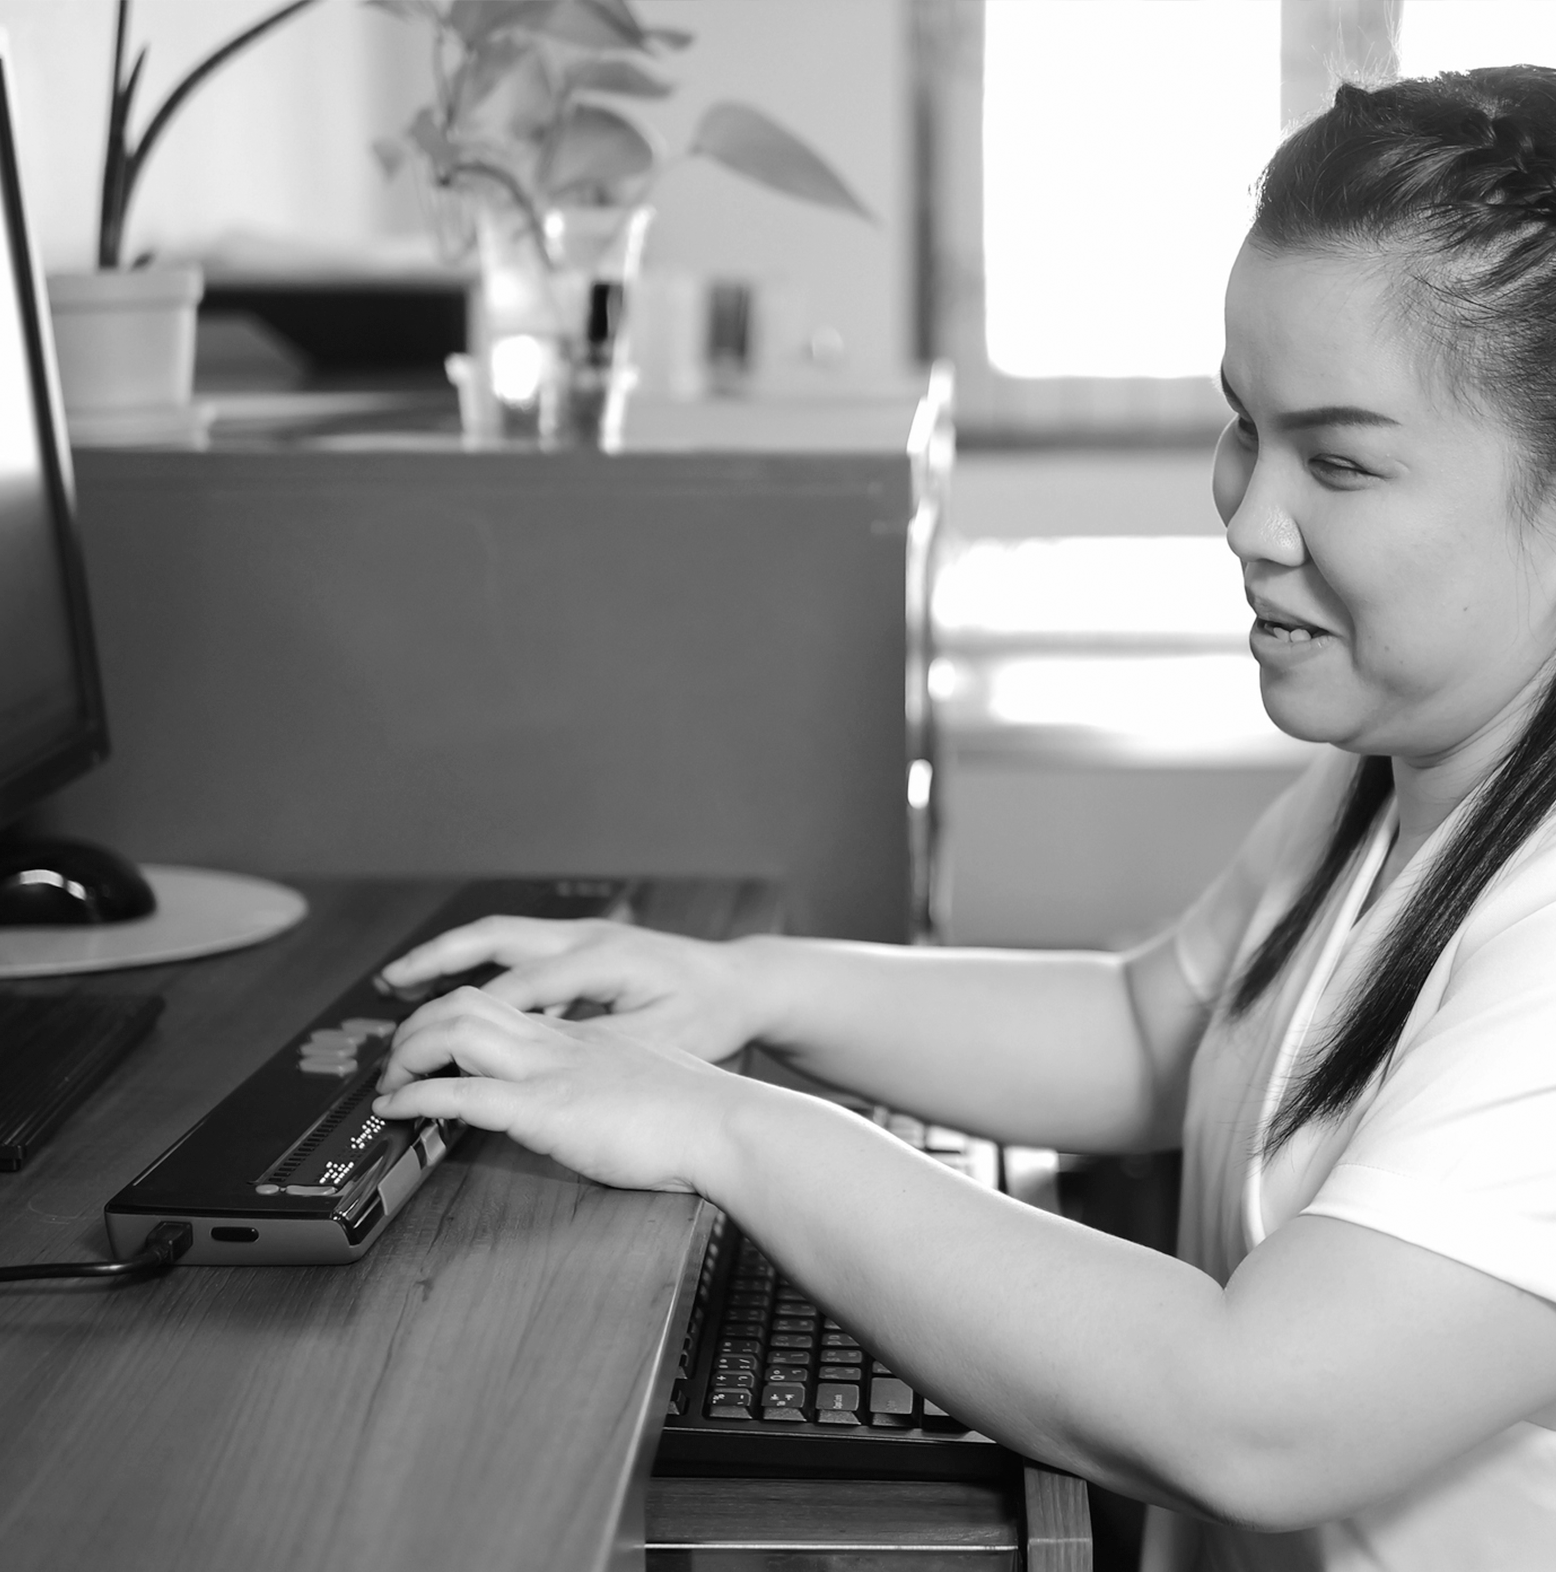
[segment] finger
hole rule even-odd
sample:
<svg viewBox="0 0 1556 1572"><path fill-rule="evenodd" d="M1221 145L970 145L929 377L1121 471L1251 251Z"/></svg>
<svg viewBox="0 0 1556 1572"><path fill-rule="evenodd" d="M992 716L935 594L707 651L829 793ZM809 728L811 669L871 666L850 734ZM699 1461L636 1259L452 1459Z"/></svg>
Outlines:
<svg viewBox="0 0 1556 1572"><path fill-rule="evenodd" d="M554 954L578 940L577 923L530 918L494 916L449 931L409 951L384 967L382 973L387 981L400 986L469 969L490 962L512 964L528 957Z"/></svg>
<svg viewBox="0 0 1556 1572"><path fill-rule="evenodd" d="M468 1074L511 1079L523 1074L527 1060L549 1051L548 1063L567 1041L548 1021L516 1012L474 989L465 989L423 1008L402 1025L378 1083L389 1091L415 1078L433 1075L451 1065Z"/></svg>
<svg viewBox="0 0 1556 1572"><path fill-rule="evenodd" d="M373 1111L378 1117L389 1119L416 1118L457 1119L479 1128L497 1131L509 1131L518 1116L518 1103L523 1094L510 1083L491 1079L471 1078L419 1080L373 1099Z"/></svg>
<svg viewBox="0 0 1556 1572"><path fill-rule="evenodd" d="M583 998L601 1004L615 1004L630 989L619 957L615 960L595 946L570 948L554 957L516 963L505 973L484 985L483 991L516 1009L526 1011L563 1007Z"/></svg>

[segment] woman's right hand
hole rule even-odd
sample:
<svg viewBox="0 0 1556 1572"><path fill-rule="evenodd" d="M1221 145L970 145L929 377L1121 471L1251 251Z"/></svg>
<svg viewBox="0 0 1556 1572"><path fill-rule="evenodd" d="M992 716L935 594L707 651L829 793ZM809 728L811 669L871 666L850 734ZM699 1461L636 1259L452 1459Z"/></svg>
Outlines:
<svg viewBox="0 0 1556 1572"><path fill-rule="evenodd" d="M609 920L552 920L510 916L491 916L447 932L407 953L383 969L384 980L398 989L494 963L507 969L483 990L522 1012L561 1009L584 1000L620 1014L634 1035L664 1042L713 1062L727 1057L763 1032L751 953L747 944L714 943L652 931Z"/></svg>

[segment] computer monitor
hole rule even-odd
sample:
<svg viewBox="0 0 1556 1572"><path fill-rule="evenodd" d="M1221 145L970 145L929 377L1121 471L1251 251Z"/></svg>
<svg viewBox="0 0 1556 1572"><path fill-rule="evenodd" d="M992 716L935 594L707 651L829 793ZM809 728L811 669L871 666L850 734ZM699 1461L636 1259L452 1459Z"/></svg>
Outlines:
<svg viewBox="0 0 1556 1572"><path fill-rule="evenodd" d="M23 210L7 60L0 47L0 830L10 825L49 794L105 758L109 746L74 509L69 453L56 383L46 298Z"/></svg>
<svg viewBox="0 0 1556 1572"><path fill-rule="evenodd" d="M101 847L17 836L17 821L108 755L107 727L74 505L74 487L43 278L29 235L23 203L7 46L0 30L0 902L0 979L115 969L214 953L261 941L301 920L308 906L298 893L264 880L207 870L149 866L140 871ZM63 890L72 911L39 916L34 893ZM20 903L10 897L24 886L28 897Z"/></svg>

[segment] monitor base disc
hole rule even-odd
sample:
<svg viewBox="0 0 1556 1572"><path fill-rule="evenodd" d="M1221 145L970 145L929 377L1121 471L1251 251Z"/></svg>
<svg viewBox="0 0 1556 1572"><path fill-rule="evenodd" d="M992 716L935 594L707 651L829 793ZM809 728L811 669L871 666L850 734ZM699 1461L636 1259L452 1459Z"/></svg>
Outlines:
<svg viewBox="0 0 1556 1572"><path fill-rule="evenodd" d="M299 892L270 881L242 875L192 868L148 864L141 867L157 896L157 910L149 916L125 922L85 926L0 927L0 980L94 972L181 961L258 944L292 927L308 913L307 901Z"/></svg>

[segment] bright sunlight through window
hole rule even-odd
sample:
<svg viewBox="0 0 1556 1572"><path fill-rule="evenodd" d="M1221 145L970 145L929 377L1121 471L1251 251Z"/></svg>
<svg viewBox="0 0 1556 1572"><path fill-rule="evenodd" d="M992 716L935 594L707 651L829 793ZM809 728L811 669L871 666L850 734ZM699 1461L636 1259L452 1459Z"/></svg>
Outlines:
<svg viewBox="0 0 1556 1572"><path fill-rule="evenodd" d="M1426 76L1443 71L1519 63L1556 65L1556 4L1549 0L1409 0L1402 9L1399 40L1400 71L1404 76Z"/></svg>
<svg viewBox="0 0 1556 1572"><path fill-rule="evenodd" d="M984 234L988 355L995 369L1016 377L1168 377L1214 375L1222 352L1222 299L1226 275L1251 217L1251 186L1279 139L1280 18L1277 0L987 0L984 71Z"/></svg>

